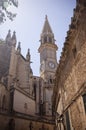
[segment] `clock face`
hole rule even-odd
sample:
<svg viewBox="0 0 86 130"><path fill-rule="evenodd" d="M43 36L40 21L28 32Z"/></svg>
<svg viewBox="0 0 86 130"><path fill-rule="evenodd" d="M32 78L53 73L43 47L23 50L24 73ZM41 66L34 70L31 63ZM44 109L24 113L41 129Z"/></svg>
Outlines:
<svg viewBox="0 0 86 130"><path fill-rule="evenodd" d="M49 63L49 67L53 69L55 68L55 64L51 61Z"/></svg>

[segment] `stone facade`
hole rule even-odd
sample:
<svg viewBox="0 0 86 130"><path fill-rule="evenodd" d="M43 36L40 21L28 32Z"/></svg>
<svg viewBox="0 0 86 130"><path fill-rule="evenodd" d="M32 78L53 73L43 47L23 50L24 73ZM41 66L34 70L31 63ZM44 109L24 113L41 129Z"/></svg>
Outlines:
<svg viewBox="0 0 86 130"><path fill-rule="evenodd" d="M84 0L77 0L76 2L77 4L75 9L74 10L74 15L72 19L71 18L71 23L68 33L67 31L67 36L65 41L63 50L58 67L56 73L56 84L54 88L53 103L55 109L54 109L56 113L56 129L59 130L85 130L86 128L86 1Z"/></svg>
<svg viewBox="0 0 86 130"><path fill-rule="evenodd" d="M21 45L19 41L18 45L16 50L17 39L14 31L12 37L11 34L10 29L9 31L4 42L0 41L0 129L3 130L31 130L35 129L36 130L54 130L55 126L52 107L52 99L54 83L54 77L57 66L57 62L56 53L57 47L55 43L54 36L54 35L48 21L47 16L46 17L42 33L40 38L41 43L39 49L38 48L40 55L40 76L34 76L31 67L31 61L30 50L28 49L27 53L25 58L21 53Z"/></svg>
<svg viewBox="0 0 86 130"><path fill-rule="evenodd" d="M30 117L30 116L28 117L27 118L24 114L23 117L18 115L14 116L9 116L9 117L3 114L1 115L0 113L0 120L1 118L0 123L0 129L3 130L13 130L11 129L15 130L13 129L18 130L36 130L34 129L39 130L51 130L55 129L55 125L54 124L53 125L51 121L50 123L48 122L43 120L42 121L40 117L40 119L37 119L37 117Z"/></svg>

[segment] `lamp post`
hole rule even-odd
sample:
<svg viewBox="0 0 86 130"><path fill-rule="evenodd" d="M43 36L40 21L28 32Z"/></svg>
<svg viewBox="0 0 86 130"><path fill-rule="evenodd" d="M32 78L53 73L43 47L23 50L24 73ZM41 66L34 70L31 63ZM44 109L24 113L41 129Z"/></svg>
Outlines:
<svg viewBox="0 0 86 130"><path fill-rule="evenodd" d="M56 128L59 130L65 130L64 119L64 115L63 114L61 115L58 113L56 113Z"/></svg>

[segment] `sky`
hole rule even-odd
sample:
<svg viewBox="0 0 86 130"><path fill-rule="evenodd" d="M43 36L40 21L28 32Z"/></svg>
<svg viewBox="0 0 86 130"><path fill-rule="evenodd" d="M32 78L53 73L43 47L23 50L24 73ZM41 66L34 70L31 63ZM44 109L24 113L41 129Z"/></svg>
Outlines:
<svg viewBox="0 0 86 130"><path fill-rule="evenodd" d="M17 0L19 1L19 5L18 8L10 8L10 10L16 13L17 13L17 15L13 22L7 19L5 23L1 25L0 26L0 38L5 39L9 29L11 30L11 35L15 29L16 33L17 41L17 44L20 40L21 44L21 53L25 58L28 48L30 49L31 58L32 64L31 62L31 67L34 75L38 76L40 75L39 71L40 65L40 56L38 52L38 49L40 45L39 39L40 41L40 34L41 34L45 19L45 15L46 15L48 16L48 20L49 22L55 37L56 41L56 45L58 46L57 57L57 62L59 62L60 57L65 40L65 38L67 35L67 31L69 30L69 26L71 22L71 18L73 15L73 10L76 6L76 0Z"/></svg>

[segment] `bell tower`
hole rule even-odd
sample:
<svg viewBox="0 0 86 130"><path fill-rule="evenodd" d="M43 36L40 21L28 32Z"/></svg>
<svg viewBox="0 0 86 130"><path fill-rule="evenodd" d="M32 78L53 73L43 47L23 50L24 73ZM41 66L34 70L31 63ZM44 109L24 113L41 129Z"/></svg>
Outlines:
<svg viewBox="0 0 86 130"><path fill-rule="evenodd" d="M38 50L40 54L40 76L45 80L43 81L48 81L49 77L53 78L52 77L54 76L57 66L57 61L56 52L58 48L56 44L55 43L54 35L51 28L49 23L48 21L47 14L45 17L45 20L42 32L40 38L40 42L41 42L40 46Z"/></svg>

